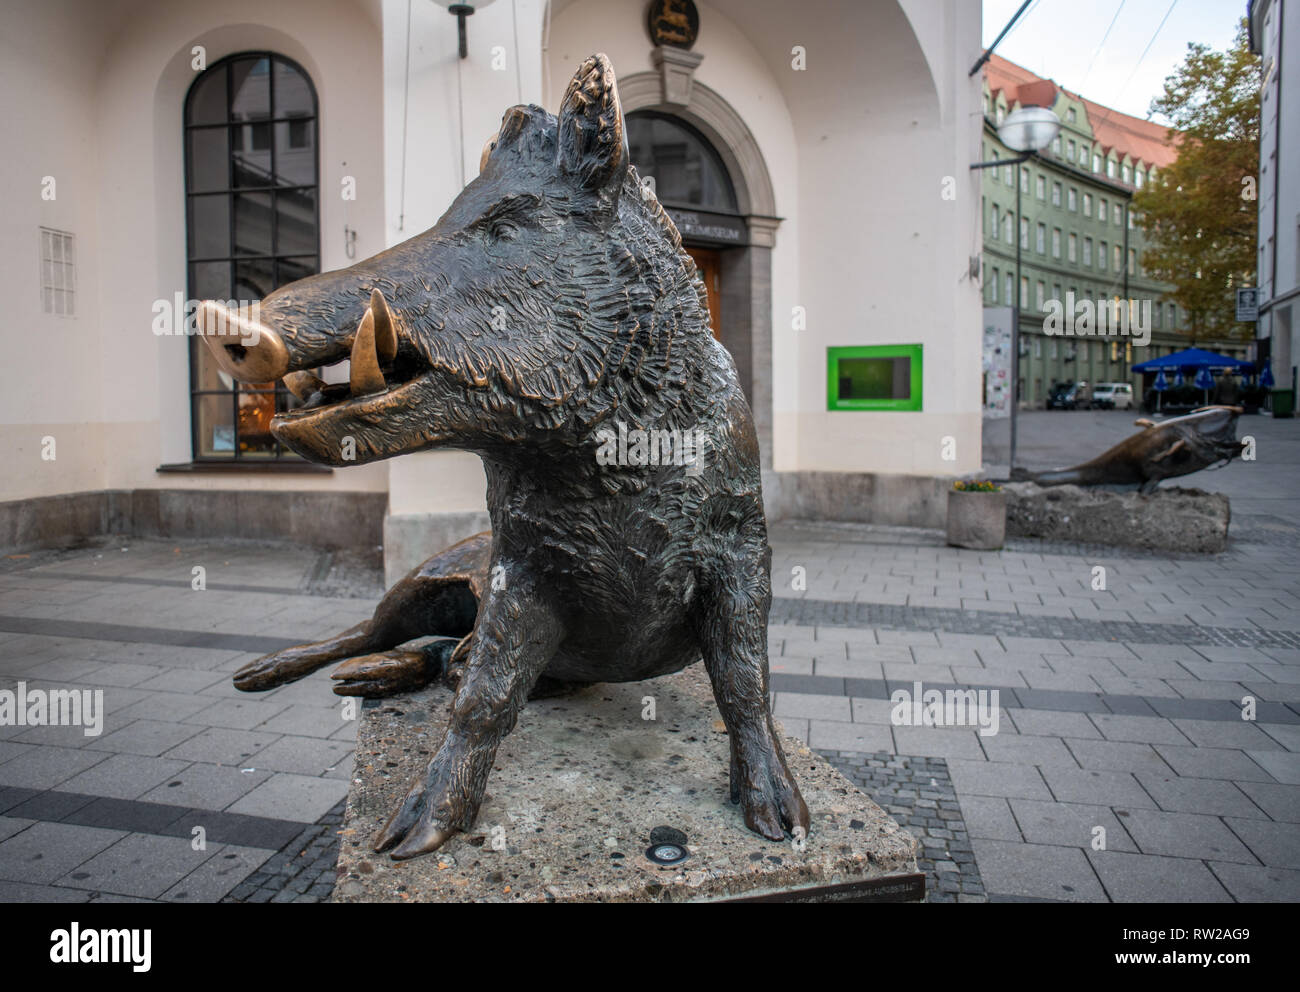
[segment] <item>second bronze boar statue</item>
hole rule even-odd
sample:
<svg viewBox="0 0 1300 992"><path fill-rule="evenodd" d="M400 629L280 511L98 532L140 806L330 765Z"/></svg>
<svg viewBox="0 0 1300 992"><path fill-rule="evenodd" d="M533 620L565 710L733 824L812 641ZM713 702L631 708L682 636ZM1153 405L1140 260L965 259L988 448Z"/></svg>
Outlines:
<svg viewBox="0 0 1300 992"><path fill-rule="evenodd" d="M586 59L568 85L557 117L535 106L513 106L484 152L481 172L430 231L345 270L314 276L281 288L262 301L256 324L211 301L200 309L206 337L225 369L243 382L284 381L305 403L272 423L276 438L312 461L345 466L440 446L474 451L483 458L492 531L436 555L389 591L371 619L336 637L262 658L236 673L236 686L255 691L292 681L332 661L349 659L336 675L340 692L375 696L421 686L449 670L460 677L446 733L421 780L375 839L375 848L404 859L432 851L474 822L497 749L530 695L601 682L636 681L679 671L702 657L730 739L730 791L749 828L773 840L809 827L809 813L784 758L768 708L767 622L770 603L770 563L755 428L731 358L711 334L703 287L671 221L631 166L612 66L604 55ZM350 384L326 385L307 370L350 358ZM424 647L401 647L427 634L455 638Z"/></svg>

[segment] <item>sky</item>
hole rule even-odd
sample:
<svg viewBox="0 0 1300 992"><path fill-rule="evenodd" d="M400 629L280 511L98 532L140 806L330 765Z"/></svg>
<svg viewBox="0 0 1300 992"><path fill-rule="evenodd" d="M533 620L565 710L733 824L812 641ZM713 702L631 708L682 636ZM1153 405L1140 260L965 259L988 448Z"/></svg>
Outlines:
<svg viewBox="0 0 1300 992"><path fill-rule="evenodd" d="M1161 116L1149 114L1151 100L1162 92L1164 79L1184 60L1188 43L1195 41L1223 51L1231 45L1239 19L1245 15L1245 0L1035 0L997 49L996 53L1089 99L1131 115L1167 123ZM1018 9L1023 0L983 0L983 43L987 48ZM1173 9L1157 35L1157 29L1173 2Z"/></svg>

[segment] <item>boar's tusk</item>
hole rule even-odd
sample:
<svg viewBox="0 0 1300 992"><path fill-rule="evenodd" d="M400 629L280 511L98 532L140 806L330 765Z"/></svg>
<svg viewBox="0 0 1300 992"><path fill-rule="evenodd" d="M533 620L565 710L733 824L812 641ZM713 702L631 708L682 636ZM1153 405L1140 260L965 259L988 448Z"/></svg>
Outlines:
<svg viewBox="0 0 1300 992"><path fill-rule="evenodd" d="M377 358L375 339L375 318L372 310L368 308L359 325L354 341L350 359L350 388L353 395L360 396L383 391L387 387Z"/></svg>
<svg viewBox="0 0 1300 992"><path fill-rule="evenodd" d="M284 386L301 401L306 402L312 395L325 387L326 383L311 372L299 371L286 374L283 378Z"/></svg>
<svg viewBox="0 0 1300 992"><path fill-rule="evenodd" d="M480 158L479 169L480 175L485 170L491 153L494 150L498 135L494 133L484 144Z"/></svg>
<svg viewBox="0 0 1300 992"><path fill-rule="evenodd" d="M397 331L392 315L385 298L379 288L373 288L370 309L374 316L376 349L380 362L390 362L395 358L397 351Z"/></svg>

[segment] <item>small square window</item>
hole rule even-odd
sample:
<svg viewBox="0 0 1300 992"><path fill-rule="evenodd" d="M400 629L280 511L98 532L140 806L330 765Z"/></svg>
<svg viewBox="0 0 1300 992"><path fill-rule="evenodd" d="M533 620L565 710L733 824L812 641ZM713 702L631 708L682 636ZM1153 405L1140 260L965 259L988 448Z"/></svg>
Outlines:
<svg viewBox="0 0 1300 992"><path fill-rule="evenodd" d="M827 409L833 411L918 411L922 409L922 345L832 347L827 349L828 371Z"/></svg>

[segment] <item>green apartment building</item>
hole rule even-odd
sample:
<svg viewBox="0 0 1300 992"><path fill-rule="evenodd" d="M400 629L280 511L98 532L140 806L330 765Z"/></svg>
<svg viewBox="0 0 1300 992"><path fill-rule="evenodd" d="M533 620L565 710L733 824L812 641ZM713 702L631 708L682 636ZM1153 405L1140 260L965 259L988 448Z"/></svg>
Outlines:
<svg viewBox="0 0 1300 992"><path fill-rule="evenodd" d="M1193 341L1182 331L1184 314L1163 296L1169 285L1153 280L1143 267L1144 233L1130 209L1131 198L1174 159L1162 126L1102 107L995 55L984 68L982 161L1017 157L998 140L996 129L1006 115L1022 105L1050 107L1062 121L1061 131L1050 147L1018 165L984 169L982 182L983 300L985 308L1013 306L1019 296L1020 345L1019 394L1020 408L1041 408L1054 382L1131 382L1136 401L1142 396L1142 375L1131 372L1131 364L1190 347ZM1121 308L1142 333L1125 336L1063 336L1043 331L1051 301L1087 300L1119 317ZM1199 341L1196 345L1240 358L1250 358L1242 341ZM1015 238L1021 245L1020 285L1015 285ZM1021 217L1016 216L1016 181L1020 184Z"/></svg>

